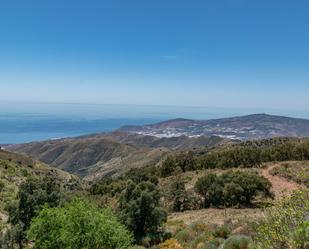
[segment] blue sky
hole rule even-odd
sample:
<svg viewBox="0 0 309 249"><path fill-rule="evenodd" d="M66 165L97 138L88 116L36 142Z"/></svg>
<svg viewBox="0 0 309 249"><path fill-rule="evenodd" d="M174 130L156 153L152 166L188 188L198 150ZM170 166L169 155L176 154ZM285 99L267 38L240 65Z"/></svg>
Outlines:
<svg viewBox="0 0 309 249"><path fill-rule="evenodd" d="M43 0L0 0L0 100L6 102L34 102L91 103L226 107L238 108L284 109L307 110L309 105L309 14L309 1L261 0L128 0Z"/></svg>

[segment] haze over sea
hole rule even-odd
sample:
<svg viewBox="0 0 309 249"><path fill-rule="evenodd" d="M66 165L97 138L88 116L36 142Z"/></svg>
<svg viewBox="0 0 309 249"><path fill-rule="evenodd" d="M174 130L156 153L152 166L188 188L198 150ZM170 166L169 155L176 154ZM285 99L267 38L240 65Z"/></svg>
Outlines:
<svg viewBox="0 0 309 249"><path fill-rule="evenodd" d="M114 130L124 125L139 125L148 124L175 118L202 119L207 119L227 117L231 116L265 112L272 114L284 115L296 117L309 118L309 113L304 111L269 110L239 109L198 107L164 106L113 105L97 104L60 104L38 103L1 103L0 108L0 144L24 143L27 142L77 136L94 133L109 132Z"/></svg>

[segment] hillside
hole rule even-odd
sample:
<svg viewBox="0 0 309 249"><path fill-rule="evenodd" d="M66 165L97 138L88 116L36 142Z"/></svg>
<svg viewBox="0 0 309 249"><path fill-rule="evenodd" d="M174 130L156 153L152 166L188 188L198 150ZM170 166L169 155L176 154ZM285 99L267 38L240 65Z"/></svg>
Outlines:
<svg viewBox="0 0 309 249"><path fill-rule="evenodd" d="M5 210L9 203L15 199L18 189L21 183L25 181L27 177L48 176L58 180L63 183L68 185L72 184L76 184L79 182L78 178L66 172L50 167L44 163L38 162L28 157L14 153L6 151L0 149L0 228L3 227L7 220L7 211Z"/></svg>
<svg viewBox="0 0 309 249"><path fill-rule="evenodd" d="M95 178L107 175L112 175L133 167L141 167L149 165L156 165L169 151L177 149L189 149L197 147L213 146L230 141L219 137L208 137L191 138L184 136L173 138L159 138L152 136L147 136L132 134L125 132L116 132L108 134L96 134L74 138L53 140L16 145L5 146L9 150L28 155L52 166L81 176L90 176Z"/></svg>
<svg viewBox="0 0 309 249"><path fill-rule="evenodd" d="M104 136L118 142L133 145L139 147L155 148L159 148L163 147L174 150L178 150L191 149L201 147L213 147L225 143L230 142L230 140L226 139L216 136L208 137L204 136L196 137L189 137L184 135L175 137L163 137L161 138L156 136L144 135L127 132L120 131L116 131Z"/></svg>
<svg viewBox="0 0 309 249"><path fill-rule="evenodd" d="M177 137L185 135L190 137L207 136L207 137L214 136L218 136L231 139L245 140L260 139L285 136L292 137L305 137L309 136L309 120L262 114L252 114L254 115L208 120L199 120L177 119L163 122L156 124L141 126L125 126L119 130L142 135L149 135L159 137Z"/></svg>
<svg viewBox="0 0 309 249"><path fill-rule="evenodd" d="M131 145L128 145L113 141L104 137L92 137L90 138L64 139L32 143L14 146L10 146L9 149L21 153L28 155L57 168L82 176L86 176L91 174L102 175L110 175L127 168L131 167L131 164L138 166L144 166L151 162L155 164L162 158L166 150L142 148L138 148ZM150 153L153 156L149 157Z"/></svg>

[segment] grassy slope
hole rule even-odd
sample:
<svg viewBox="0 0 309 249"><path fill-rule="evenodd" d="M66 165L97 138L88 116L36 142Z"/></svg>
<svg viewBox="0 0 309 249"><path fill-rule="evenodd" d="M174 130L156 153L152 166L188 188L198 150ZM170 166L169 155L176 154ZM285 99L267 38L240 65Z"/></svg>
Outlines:
<svg viewBox="0 0 309 249"><path fill-rule="evenodd" d="M57 169L52 168L43 163L34 160L28 157L14 153L0 150L0 228L3 227L6 222L7 218L7 213L4 208L12 201L15 199L19 187L22 182L26 180L27 177L36 176L40 176L49 175L63 182L75 181L78 178L70 174Z"/></svg>

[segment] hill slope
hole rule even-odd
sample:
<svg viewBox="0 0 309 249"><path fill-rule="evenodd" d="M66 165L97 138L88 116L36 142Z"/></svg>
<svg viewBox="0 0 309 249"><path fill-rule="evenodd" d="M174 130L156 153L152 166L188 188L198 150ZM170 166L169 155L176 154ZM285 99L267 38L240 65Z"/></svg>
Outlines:
<svg viewBox="0 0 309 249"><path fill-rule="evenodd" d="M115 132L108 134L96 134L74 138L53 140L17 145L5 146L9 150L28 155L50 165L81 176L87 176L91 175L95 177L99 177L105 175L112 175L133 167L141 167L149 165L155 165L168 153L174 149L188 149L196 147L211 146L215 146L226 141L226 140L219 137L212 137L208 138L204 137L195 138L191 138L184 136L173 138L159 138L152 136L147 136L132 134L125 132Z"/></svg>
<svg viewBox="0 0 309 249"><path fill-rule="evenodd" d="M0 228L3 227L7 220L7 213L5 209L8 204L15 199L18 189L21 183L26 180L27 177L44 176L50 176L58 180L63 183L68 184L74 184L78 182L78 178L66 172L50 167L44 163L38 162L28 157L14 153L6 151L0 149Z"/></svg>
<svg viewBox="0 0 309 249"><path fill-rule="evenodd" d="M141 126L125 126L119 130L142 135L149 135L159 137L176 137L185 135L190 137L203 136L218 136L226 138L243 140L260 139L285 136L292 137L305 137L309 136L309 120L262 114L255 114L246 116L208 120L199 120L177 119L163 122L156 124Z"/></svg>
<svg viewBox="0 0 309 249"><path fill-rule="evenodd" d="M82 176L87 176L91 174L102 175L111 175L131 167L145 166L150 163L156 164L168 150L164 150L147 148L139 148L129 145L113 141L104 137L94 138L62 139L58 140L48 141L11 146L7 147L11 150L28 155L57 168ZM152 157L148 156L152 153Z"/></svg>

